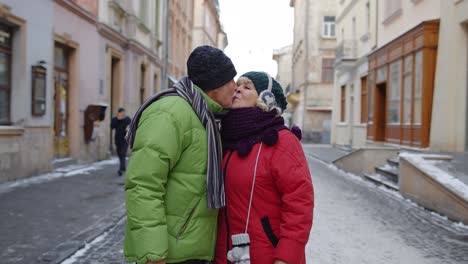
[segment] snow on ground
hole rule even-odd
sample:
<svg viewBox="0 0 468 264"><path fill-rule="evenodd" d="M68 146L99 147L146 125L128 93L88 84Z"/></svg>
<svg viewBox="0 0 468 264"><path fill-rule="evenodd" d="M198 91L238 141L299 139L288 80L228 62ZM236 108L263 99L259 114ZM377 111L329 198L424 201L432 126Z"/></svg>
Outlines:
<svg viewBox="0 0 468 264"><path fill-rule="evenodd" d="M409 204L422 210L428 210L411 200L402 196L399 192L381 185L377 185L374 183L369 181L358 175L342 170L332 163L328 163L314 157L307 156L307 159L313 159L323 164L340 175L344 177L348 178L365 185L371 188L377 188L383 192L387 193L391 195L395 198L403 201ZM468 232L468 226L460 222L454 222L450 220L444 215L442 215L436 212L431 212L431 216L432 215L437 218L442 219L448 222L451 222L451 226L456 229L464 232ZM439 157L440 159L440 155L435 155L431 158ZM431 156L430 154L425 156Z"/></svg>
<svg viewBox="0 0 468 264"><path fill-rule="evenodd" d="M20 187L24 187L36 184L47 182L61 178L74 176L84 174L89 174L94 171L101 169L103 166L110 165L118 164L118 158L113 158L111 159L105 160L97 162L91 164L77 165L71 165L57 169L53 172L35 176L29 178L16 180L17 181L7 182L0 185L0 194L8 192L16 188Z"/></svg>
<svg viewBox="0 0 468 264"><path fill-rule="evenodd" d="M86 243L84 247L75 252L73 255L61 262L61 264L70 264L74 263L80 258L86 255L87 252L94 246L99 244L103 241L104 241L107 236L108 236L108 232L104 232L104 233L100 235L93 240L89 243Z"/></svg>

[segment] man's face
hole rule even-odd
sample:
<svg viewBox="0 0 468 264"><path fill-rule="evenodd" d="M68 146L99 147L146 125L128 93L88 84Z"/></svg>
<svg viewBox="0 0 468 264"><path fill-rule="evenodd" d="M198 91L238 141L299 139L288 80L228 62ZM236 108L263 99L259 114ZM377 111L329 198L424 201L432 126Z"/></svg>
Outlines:
<svg viewBox="0 0 468 264"><path fill-rule="evenodd" d="M236 85L236 83L232 80L230 81L224 85L216 89L208 91L207 94L210 97L224 108L231 108L232 104L232 99Z"/></svg>
<svg viewBox="0 0 468 264"><path fill-rule="evenodd" d="M125 111L120 111L122 112L118 112L117 117L119 119L123 119L125 116Z"/></svg>

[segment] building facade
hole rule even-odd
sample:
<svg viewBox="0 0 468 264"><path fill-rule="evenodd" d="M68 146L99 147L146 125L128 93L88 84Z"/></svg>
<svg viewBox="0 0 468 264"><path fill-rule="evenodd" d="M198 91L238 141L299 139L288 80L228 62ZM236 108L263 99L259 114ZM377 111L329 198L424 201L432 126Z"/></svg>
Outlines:
<svg viewBox="0 0 468 264"><path fill-rule="evenodd" d="M85 163L109 158L113 151L113 134L110 128L110 121L120 107L124 107L131 117L146 98L158 92L167 80L163 80L163 53L168 50L168 71L172 82L186 74L186 60L194 45L193 35L197 35L197 45L207 44L224 48L227 40L219 21L218 1L181 1L145 0L41 0L32 2L0 0L0 182L26 177L51 170L60 165L72 163ZM194 34L194 16L199 10L203 14L202 27ZM164 43L166 27L170 38ZM169 16L164 15L166 4ZM165 17L171 18L166 26Z"/></svg>
<svg viewBox="0 0 468 264"><path fill-rule="evenodd" d="M294 8L294 38L292 50L293 55L292 62L292 88L294 93L298 93L298 100L290 100L290 103L296 104L292 120L292 123L301 127L303 131L303 140L318 143L329 143L331 126L334 73L334 68L336 40L337 31L335 22L336 16L336 1L330 1L298 0L290 0L290 6Z"/></svg>
<svg viewBox="0 0 468 264"><path fill-rule="evenodd" d="M433 95L439 31L440 7L440 1L434 0L424 0L422 1L385 1L378 7L378 46L369 56L369 75L368 79L370 87L369 92L367 135L367 139L372 142L379 142L423 148L427 148L429 144Z"/></svg>
<svg viewBox="0 0 468 264"><path fill-rule="evenodd" d="M333 105L332 132L332 138L331 142L334 144L358 147L365 145L367 129L367 121L368 115L367 110L368 72L369 70L367 57L371 50L377 48L376 28L377 0L371 0L345 1L339 0L338 3L336 25L338 33L335 64L335 81Z"/></svg>
<svg viewBox="0 0 468 264"><path fill-rule="evenodd" d="M459 0L457 1L441 1L440 8L441 16L441 20L439 32L439 43L437 53L436 71L430 134L430 142L429 146L431 150L447 152L468 152L468 0Z"/></svg>
<svg viewBox="0 0 468 264"><path fill-rule="evenodd" d="M0 2L0 181L12 180L52 169L51 159L53 151L53 144L51 134L51 128L54 122L52 118L54 109L52 104L54 83L53 82L54 65L53 44L53 2L46 0L33 1L23 6L19 1L9 0ZM37 16L38 12L42 16Z"/></svg>
<svg viewBox="0 0 468 264"><path fill-rule="evenodd" d="M275 78L281 85L283 89L285 96L288 96L291 92L292 68L292 45L289 45L273 51L272 59L276 61L277 65L277 74ZM288 103L288 107L284 113L283 116L287 125L290 126L292 120L292 114L294 111L293 104Z"/></svg>
<svg viewBox="0 0 468 264"><path fill-rule="evenodd" d="M83 163L108 158L113 148L110 118L116 114L118 107L124 107L131 116L147 97L158 91L158 80L162 65L159 56L160 43L157 28L159 24L153 20L160 17L156 5L157 1L122 1L104 0L99 2L82 0L55 0L54 5L54 50L55 88L54 106L54 158L71 158ZM97 110L102 117L90 121L89 116L96 115Z"/></svg>
<svg viewBox="0 0 468 264"><path fill-rule="evenodd" d="M186 61L192 49L193 35L194 7L195 0L189 0L185 1L179 0L174 1L169 1L169 43L169 56L168 73L172 82L174 82L187 74L186 67Z"/></svg>
<svg viewBox="0 0 468 264"><path fill-rule="evenodd" d="M335 94L332 143L357 147L370 144L403 147L413 147L434 151L459 152L467 150L468 119L467 108L467 70L468 66L466 16L466 1L439 1L435 0L403 1L337 1L342 5L337 20L339 30L344 32L337 49ZM350 36L349 31L352 37L351 47L356 43L355 48L346 47L346 39ZM363 42L368 36L370 41L366 46ZM354 80L350 82L349 76L354 74ZM368 31L369 35L362 35Z"/></svg>
<svg viewBox="0 0 468 264"><path fill-rule="evenodd" d="M208 45L219 48L223 50L227 46L227 42L225 40L225 34L223 30L220 22L219 13L219 4L217 0L195 0L194 3L193 39L193 43L192 48L193 49L201 45Z"/></svg>
<svg viewBox="0 0 468 264"><path fill-rule="evenodd" d="M108 158L112 151L112 134L110 130L110 120L119 107L125 107L131 116L146 98L159 90L160 76L162 65L159 57L161 52L161 30L159 0L149 1L103 0L99 1L81 0L57 0L53 1L34 1L25 6L24 1L0 1L2 40L0 54L4 78L0 91L0 182L21 178L52 170L54 166L65 161L85 163Z"/></svg>

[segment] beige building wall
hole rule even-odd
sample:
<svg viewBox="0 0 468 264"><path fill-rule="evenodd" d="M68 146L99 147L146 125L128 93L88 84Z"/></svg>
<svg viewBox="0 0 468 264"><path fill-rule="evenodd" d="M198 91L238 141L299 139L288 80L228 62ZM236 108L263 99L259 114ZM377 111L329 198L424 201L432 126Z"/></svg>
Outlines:
<svg viewBox="0 0 468 264"><path fill-rule="evenodd" d="M106 58L103 58L104 63L103 67L108 69L105 81L106 86L110 90L112 72L109 70L112 66L112 58L118 59L118 63L123 64L122 75L117 81L125 88L121 94L122 100L118 100L131 116L140 105L142 100L157 92L160 88L160 79L162 67L161 57L162 55L162 1L158 0L99 0L98 19L99 22L97 26L102 38ZM115 106L109 114L115 115ZM141 73L144 67L144 74ZM82 2L88 1L80 0Z"/></svg>
<svg viewBox="0 0 468 264"><path fill-rule="evenodd" d="M361 95L364 87L361 87L362 80L368 76L368 67L367 56L372 49L376 47L377 43L376 25L377 13L377 0L365 0L349 1L337 0L338 4L337 21L337 45L335 67L335 82L333 100L332 136L331 139L332 144L347 145L355 147L365 146L367 129L367 116L362 116L361 106L368 103L362 101ZM344 120L341 120L341 103L342 97L341 93L343 85L345 88L345 99Z"/></svg>
<svg viewBox="0 0 468 264"><path fill-rule="evenodd" d="M28 6L13 0L0 0L0 17L2 26L12 26L11 33L11 44L10 63L2 63L2 72L8 71L10 75L9 86L9 107L5 107L5 95L2 90L1 103L0 144L0 182L19 179L50 170L52 166L51 162L53 154L51 128L53 124L52 114L53 82L53 41L52 37L53 21L53 2L43 0L31 2ZM46 68L44 103L44 113L37 115L32 115L32 66L37 66L41 60L45 63L41 64ZM9 113L5 121L5 110ZM39 12L43 17L37 16Z"/></svg>
<svg viewBox="0 0 468 264"><path fill-rule="evenodd" d="M377 1L379 6L378 9L378 36L377 41L378 47L381 47L419 24L423 21L431 20L440 18L441 10L440 11L441 3L446 1L434 0L385 0L383 1Z"/></svg>
<svg viewBox="0 0 468 264"><path fill-rule="evenodd" d="M283 89L285 96L289 95L291 91L292 69L292 45L289 45L282 48L273 51L272 59L276 61L277 65L277 74L275 78L281 85ZM290 126L292 122L292 113L294 109L291 103L288 103L287 108L284 113L283 116L287 125Z"/></svg>
<svg viewBox="0 0 468 264"><path fill-rule="evenodd" d="M272 57L277 63L277 74L275 78L282 86L286 95L290 91L291 87L292 73L292 46L290 45L273 51L273 55Z"/></svg>
<svg viewBox="0 0 468 264"><path fill-rule="evenodd" d="M203 45L209 45L214 47L218 47L218 39L221 28L219 18L219 7L217 1L209 0L194 0L194 11L193 40L192 49L198 46Z"/></svg>
<svg viewBox="0 0 468 264"><path fill-rule="evenodd" d="M468 151L468 103L468 4L468 0L456 1L441 1L440 7L441 17L438 52L435 82L430 137L430 150L435 151L459 152Z"/></svg>
<svg viewBox="0 0 468 264"><path fill-rule="evenodd" d="M176 80L187 74L186 69L186 61L192 49L193 36L194 6L194 0L174 0L169 2L169 15L170 19L169 26L169 64L168 73L170 77Z"/></svg>
<svg viewBox="0 0 468 264"><path fill-rule="evenodd" d="M324 34L325 20L326 17L336 19L336 13L337 3L333 1L292 0L289 5L294 8L294 16L295 20L294 33L292 71L292 86L295 91L299 91L299 101L293 114L292 123L301 127L303 131L303 140L319 143L330 143L330 135L333 89L333 74L326 83L323 77L325 61L327 59L330 64L329 71L333 71L333 62L335 58L336 36L336 27L334 27L334 36ZM331 26L327 26L327 32L332 31Z"/></svg>

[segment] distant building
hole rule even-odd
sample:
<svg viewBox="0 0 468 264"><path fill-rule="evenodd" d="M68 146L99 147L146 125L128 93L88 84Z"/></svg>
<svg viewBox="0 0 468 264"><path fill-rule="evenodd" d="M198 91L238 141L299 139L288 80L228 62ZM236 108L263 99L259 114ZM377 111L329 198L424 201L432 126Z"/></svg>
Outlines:
<svg viewBox="0 0 468 264"><path fill-rule="evenodd" d="M368 114L367 106L369 98L368 95L369 86L368 77L369 68L368 63L368 56L372 49L377 47L376 21L377 17L377 0L360 0L356 1L338 1L337 17L336 21L337 35L337 43L335 64L335 78L334 97L332 125L332 144L347 145L355 147L363 146L366 142Z"/></svg>
<svg viewBox="0 0 468 264"><path fill-rule="evenodd" d="M217 0L195 0L194 5L193 43L192 48L202 45L208 45L219 48L223 50L227 45L227 39L226 35L223 30L220 22L219 13L219 4Z"/></svg>
<svg viewBox="0 0 468 264"><path fill-rule="evenodd" d="M285 96L288 96L291 92L292 68L292 46L290 45L279 49L274 50L272 57L277 63L277 74L275 78L281 85L283 88ZM288 103L288 107L283 116L287 124L287 125L291 125L292 112L294 111L293 104Z"/></svg>
<svg viewBox="0 0 468 264"><path fill-rule="evenodd" d="M292 64L292 83L291 87L293 93L298 93L299 99L290 102L297 102L293 116L292 123L300 126L303 131L303 140L316 143L330 143L330 137L334 75L334 66L337 29L335 24L337 4L335 1L291 0L289 5L294 8L294 40L292 50L293 55Z"/></svg>

